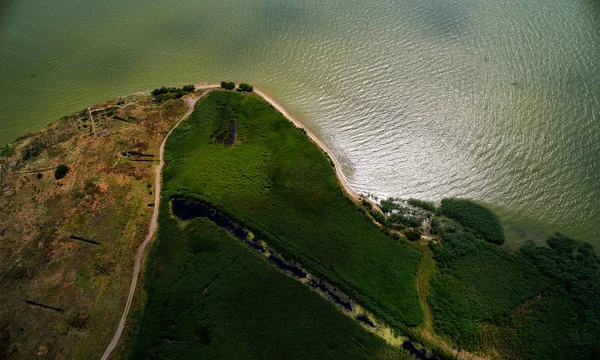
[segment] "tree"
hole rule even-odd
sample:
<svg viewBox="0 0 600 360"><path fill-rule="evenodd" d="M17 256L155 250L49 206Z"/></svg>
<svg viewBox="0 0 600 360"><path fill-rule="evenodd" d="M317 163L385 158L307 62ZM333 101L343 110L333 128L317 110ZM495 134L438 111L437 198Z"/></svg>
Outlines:
<svg viewBox="0 0 600 360"><path fill-rule="evenodd" d="M228 90L233 90L235 88L235 84L234 82L230 82L222 81L221 84L221 88Z"/></svg>
<svg viewBox="0 0 600 360"><path fill-rule="evenodd" d="M64 178L70 169L67 165L61 164L62 165L58 165L55 171L55 178L58 180Z"/></svg>
<svg viewBox="0 0 600 360"><path fill-rule="evenodd" d="M189 85L187 85L183 86L182 90L187 93L193 92L195 90L195 86L191 84Z"/></svg>
<svg viewBox="0 0 600 360"><path fill-rule="evenodd" d="M241 91L248 92L252 92L253 90L253 86L250 85L245 83L241 83L239 86L239 88Z"/></svg>
<svg viewBox="0 0 600 360"><path fill-rule="evenodd" d="M412 228L410 228L406 230L405 229L404 233L408 240L412 241L416 241L420 240L421 236L421 234L419 230Z"/></svg>

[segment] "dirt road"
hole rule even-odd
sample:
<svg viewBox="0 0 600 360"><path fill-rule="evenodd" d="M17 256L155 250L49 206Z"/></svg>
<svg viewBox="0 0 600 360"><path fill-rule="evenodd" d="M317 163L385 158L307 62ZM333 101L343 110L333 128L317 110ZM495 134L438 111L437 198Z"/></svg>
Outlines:
<svg viewBox="0 0 600 360"><path fill-rule="evenodd" d="M186 112L165 137L160 147L160 161L155 171L155 205L148 233L145 239L138 249L136 254L133 271L133 276L129 291L128 298L117 329L112 339L101 358L103 360L107 360L119 341L123 332L135 291L145 248L152 240L157 229L161 190L162 170L164 163L164 147L169 137L176 127L193 112L196 102L205 96L211 89L220 87L217 85L201 85L196 88L200 90L205 90L202 94L196 97L189 97L184 100L190 108Z"/></svg>

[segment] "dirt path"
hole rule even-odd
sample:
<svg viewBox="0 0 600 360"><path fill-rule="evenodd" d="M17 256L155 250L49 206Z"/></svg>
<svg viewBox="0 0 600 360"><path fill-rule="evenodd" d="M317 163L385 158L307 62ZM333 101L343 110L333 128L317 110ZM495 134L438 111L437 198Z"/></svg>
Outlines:
<svg viewBox="0 0 600 360"><path fill-rule="evenodd" d="M101 358L103 360L108 359L110 355L117 345L122 335L126 322L136 288L145 248L152 240L157 229L161 189L162 169L164 165L164 147L169 137L176 127L193 112L196 102L202 98L214 88L219 87L215 85L204 85L196 87L199 90L205 90L202 94L197 97L189 97L184 99L189 108L188 110L173 127L165 137L160 147L160 161L155 171L155 205L148 233L145 239L138 249L136 254L133 271L133 276L129 291L128 298L117 329L112 339Z"/></svg>
<svg viewBox="0 0 600 360"><path fill-rule="evenodd" d="M489 360L489 358L462 351L460 352L451 346L443 339L436 334L433 327L433 318L429 304L427 300L427 295L429 291L429 284L430 278L435 270L435 262L433 252L425 246L422 250L423 255L417 271L416 288L417 293L424 312L424 321L416 330L427 341L441 349L445 352L453 355L455 359L464 360Z"/></svg>

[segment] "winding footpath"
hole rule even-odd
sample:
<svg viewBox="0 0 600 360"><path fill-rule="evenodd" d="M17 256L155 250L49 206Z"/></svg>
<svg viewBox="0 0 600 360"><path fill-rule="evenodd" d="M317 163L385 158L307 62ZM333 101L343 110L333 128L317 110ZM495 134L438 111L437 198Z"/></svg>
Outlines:
<svg viewBox="0 0 600 360"><path fill-rule="evenodd" d="M197 90L205 90L202 94L196 97L189 97L184 99L189 108L187 111L166 135L160 147L160 161L155 171L155 205L150 224L148 233L145 239L138 249L136 254L133 271L133 275L126 304L116 331L112 339L100 360L107 360L117 345L122 335L130 309L137 284L138 279L145 248L146 248L153 238L158 225L158 219L162 181L162 169L164 165L164 151L165 145L169 137L182 121L189 117L193 111L195 104L213 89L218 88L218 85L201 85L196 87Z"/></svg>

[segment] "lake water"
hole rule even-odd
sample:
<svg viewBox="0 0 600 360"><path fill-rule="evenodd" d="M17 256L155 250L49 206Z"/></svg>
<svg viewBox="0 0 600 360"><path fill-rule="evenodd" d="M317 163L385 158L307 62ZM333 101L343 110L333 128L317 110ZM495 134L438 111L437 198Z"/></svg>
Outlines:
<svg viewBox="0 0 600 360"><path fill-rule="evenodd" d="M348 181L357 192L435 200L448 196L472 197L491 204L505 220L512 244L557 229L600 246L600 2L593 0L413 0L395 1L311 0L213 0L135 1L131 0L79 1L7 0L0 7L0 143L4 143L71 112L112 97L152 89L158 86L220 81L226 79L250 82L269 93L310 126L343 162Z"/></svg>

